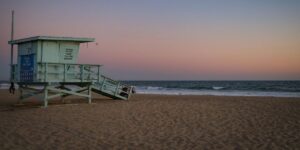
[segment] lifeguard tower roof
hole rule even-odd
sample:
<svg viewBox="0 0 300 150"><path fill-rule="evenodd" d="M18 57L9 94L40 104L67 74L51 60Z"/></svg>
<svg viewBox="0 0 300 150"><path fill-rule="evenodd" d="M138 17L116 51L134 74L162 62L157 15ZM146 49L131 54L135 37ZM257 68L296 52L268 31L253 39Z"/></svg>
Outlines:
<svg viewBox="0 0 300 150"><path fill-rule="evenodd" d="M41 40L52 41L62 41L77 42L81 43L90 42L94 42L95 40L94 38L90 38L68 37L63 37L47 36L36 36L32 37L20 39L15 40L7 42L10 44L18 44L28 42Z"/></svg>

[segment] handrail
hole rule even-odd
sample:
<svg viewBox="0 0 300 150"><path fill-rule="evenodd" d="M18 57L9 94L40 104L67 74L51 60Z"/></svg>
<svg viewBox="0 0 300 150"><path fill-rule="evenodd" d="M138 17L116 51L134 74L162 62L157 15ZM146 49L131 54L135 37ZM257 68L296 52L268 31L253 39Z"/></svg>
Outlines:
<svg viewBox="0 0 300 150"><path fill-rule="evenodd" d="M83 65L96 66L102 66L104 65L94 64L85 64L71 63L62 63L48 62L37 62L37 64L47 64L45 63L50 64L58 64L62 65L60 64L73 65Z"/></svg>
<svg viewBox="0 0 300 150"><path fill-rule="evenodd" d="M133 87L129 85L123 84L122 82L114 80L108 77L101 74L100 69L102 65L86 64L63 63L54 63L42 62L38 62L34 70L33 75L33 82L92 82L98 89L109 93L114 96L119 97L129 98L132 92ZM17 82L20 80L19 73L19 67L16 63L12 67L12 77L13 81Z"/></svg>

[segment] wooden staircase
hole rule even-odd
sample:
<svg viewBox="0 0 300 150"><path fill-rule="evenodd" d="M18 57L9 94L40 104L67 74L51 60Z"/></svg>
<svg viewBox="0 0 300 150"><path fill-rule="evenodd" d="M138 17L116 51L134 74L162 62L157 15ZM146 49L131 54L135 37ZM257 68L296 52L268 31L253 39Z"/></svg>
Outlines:
<svg viewBox="0 0 300 150"><path fill-rule="evenodd" d="M116 81L102 75L102 79L104 79L100 82L96 82L92 84L92 91L96 93L101 94L101 95L109 97L113 99L127 100L129 99L131 94L132 94L132 86L125 85L118 81Z"/></svg>

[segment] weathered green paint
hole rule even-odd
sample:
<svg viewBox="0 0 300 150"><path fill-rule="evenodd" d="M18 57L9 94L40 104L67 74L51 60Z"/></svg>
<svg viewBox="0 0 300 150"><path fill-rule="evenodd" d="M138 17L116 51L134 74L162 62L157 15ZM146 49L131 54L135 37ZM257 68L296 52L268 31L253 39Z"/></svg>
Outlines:
<svg viewBox="0 0 300 150"><path fill-rule="evenodd" d="M111 79L102 75L100 69L101 65L95 64L76 64L79 52L79 43L95 41L91 38L82 38L60 37L38 36L29 38L9 41L10 44L18 44L18 63L12 66L11 78L20 84L20 90L21 94L20 99L22 99L41 94L43 95L44 108L48 106L48 100L58 97L64 98L65 97L71 95L86 97L89 103L91 103L92 97L91 91L116 99L122 99L127 100L130 96L133 87L123 85L119 82ZM24 55L30 55L34 55L33 59L34 65L33 82L24 82L20 80L20 67L21 57ZM83 88L76 90L71 90L64 87L67 84L76 85ZM44 89L42 91L37 89L28 88L28 85L43 85ZM62 85L60 87L52 86L53 83ZM125 86L127 90L122 90ZM25 90L28 94L23 94ZM49 91L54 94L49 95ZM80 93L86 91L86 93Z"/></svg>
<svg viewBox="0 0 300 150"><path fill-rule="evenodd" d="M10 44L18 44L18 53L17 62L20 63L21 56L25 55L34 54L34 82L41 82L36 79L40 76L39 72L44 69L39 66L38 63L66 63L75 64L78 58L79 48L80 43L87 42L91 42L95 40L92 38L83 38L61 37L39 36L35 36L37 37L33 37L17 40L9 41ZM64 69L53 65L46 68L51 72L58 72ZM20 81L20 77L15 75L14 80ZM49 75L48 79L49 78L55 78L57 77ZM18 69L17 72L21 72ZM17 67L19 69L21 68Z"/></svg>

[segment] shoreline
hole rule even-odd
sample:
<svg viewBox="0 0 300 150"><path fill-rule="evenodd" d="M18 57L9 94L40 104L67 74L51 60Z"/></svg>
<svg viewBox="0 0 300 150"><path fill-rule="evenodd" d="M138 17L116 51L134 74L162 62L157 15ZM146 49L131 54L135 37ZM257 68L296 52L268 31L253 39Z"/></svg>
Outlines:
<svg viewBox="0 0 300 150"><path fill-rule="evenodd" d="M215 96L234 97L270 97L289 98L300 98L300 93L298 92L279 92L271 91L273 92L251 91L199 91L191 92L183 93L185 92L179 93L181 92L173 93L165 93L157 91L158 92L143 92L137 93L135 94L148 95L163 95L186 96Z"/></svg>
<svg viewBox="0 0 300 150"><path fill-rule="evenodd" d="M239 90L241 91L225 90L197 90L179 89L173 89L169 90L137 90L135 94L146 95L175 95L179 96L183 95L190 96L194 95L197 96L223 96L228 97L226 96L233 97L273 97L292 98L300 98L300 92L293 92L273 91L245 91ZM0 91L8 91L8 89L2 89L0 87ZM16 89L16 93L18 91L17 87Z"/></svg>

